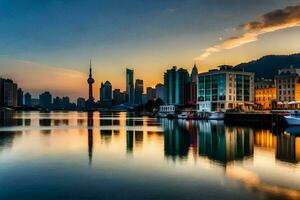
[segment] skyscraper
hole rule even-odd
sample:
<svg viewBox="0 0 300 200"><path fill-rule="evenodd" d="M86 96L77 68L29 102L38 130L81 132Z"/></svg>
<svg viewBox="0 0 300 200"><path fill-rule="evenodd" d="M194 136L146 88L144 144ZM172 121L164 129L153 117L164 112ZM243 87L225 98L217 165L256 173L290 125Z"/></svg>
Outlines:
<svg viewBox="0 0 300 200"><path fill-rule="evenodd" d="M23 92L21 88L20 87L17 91L17 105L21 107L23 106Z"/></svg>
<svg viewBox="0 0 300 200"><path fill-rule="evenodd" d="M156 98L158 98L162 100L164 100L164 85L160 83L159 83L155 86L156 92Z"/></svg>
<svg viewBox="0 0 300 200"><path fill-rule="evenodd" d="M197 84L198 74L198 70L196 66L195 64L192 70L191 77L190 92L190 104L196 105L197 101Z"/></svg>
<svg viewBox="0 0 300 200"><path fill-rule="evenodd" d="M17 105L17 84L12 81L13 80L8 79L4 79L0 78L0 106L9 107L16 107Z"/></svg>
<svg viewBox="0 0 300 200"><path fill-rule="evenodd" d="M181 68L177 70L176 66L173 67L173 68L166 71L164 75L164 101L166 104L173 105L186 105L189 99L190 93L189 89L190 79L188 71L185 69Z"/></svg>
<svg viewBox="0 0 300 200"><path fill-rule="evenodd" d="M108 81L104 82L106 83L101 83L100 92L100 101L112 101L112 86L110 82Z"/></svg>
<svg viewBox="0 0 300 200"><path fill-rule="evenodd" d="M127 68L126 71L126 87L127 99L127 103L130 104L134 104L134 99L135 101L134 94L134 81L133 83L134 77L134 70L130 69Z"/></svg>
<svg viewBox="0 0 300 200"><path fill-rule="evenodd" d="M152 100L156 98L156 92L155 88L149 87L147 87L146 90L146 92L148 100Z"/></svg>
<svg viewBox="0 0 300 200"><path fill-rule="evenodd" d="M27 107L31 107L32 106L31 103L32 99L31 101L31 94L27 92L24 96L25 98L25 104Z"/></svg>
<svg viewBox="0 0 300 200"><path fill-rule="evenodd" d="M140 104L142 104L142 100L143 88L143 80L137 79L136 78L135 85L135 103L139 105Z"/></svg>

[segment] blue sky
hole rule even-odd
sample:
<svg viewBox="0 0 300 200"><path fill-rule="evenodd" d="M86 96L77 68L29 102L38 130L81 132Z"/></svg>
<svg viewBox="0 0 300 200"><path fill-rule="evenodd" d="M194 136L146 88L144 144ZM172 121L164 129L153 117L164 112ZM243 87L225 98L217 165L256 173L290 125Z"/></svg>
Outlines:
<svg viewBox="0 0 300 200"><path fill-rule="evenodd" d="M30 71L29 61L36 67L42 65L52 69L66 69L86 75L90 57L93 61L97 89L102 81L110 80L114 87L124 88L124 76L126 66L134 67L136 78L145 79L146 85L153 86L157 82L162 80L163 71L173 65L181 66L191 69L195 59L207 49L229 38L240 34L239 26L253 20L266 13L289 6L300 4L299 0L212 0L208 1L200 0L172 0L151 0L146 1L138 0L119 1L115 0L94 1L90 0L72 0L66 1L52 0L48 1L30 0L18 1L0 0L0 67L5 69L2 76L18 77L17 81L27 90L33 90L38 93L39 88L33 88L34 79L31 72L22 79L22 74L18 74L18 69L24 67ZM300 48L293 44L299 31L299 27L292 27L287 30L283 29L273 33L266 34L253 43L228 50L223 50L202 60L197 63L201 72L220 64L234 64L253 59L268 53L285 54L297 52ZM40 89L40 91L47 89L59 95L65 92L69 95L74 95L74 91L68 90L68 84L62 83L67 86L59 92L50 85ZM76 95L86 96L83 86ZM85 80L79 79L80 83L85 84ZM288 36L290 44L285 41ZM22 66L23 61L28 64ZM75 81L71 79L67 82Z"/></svg>

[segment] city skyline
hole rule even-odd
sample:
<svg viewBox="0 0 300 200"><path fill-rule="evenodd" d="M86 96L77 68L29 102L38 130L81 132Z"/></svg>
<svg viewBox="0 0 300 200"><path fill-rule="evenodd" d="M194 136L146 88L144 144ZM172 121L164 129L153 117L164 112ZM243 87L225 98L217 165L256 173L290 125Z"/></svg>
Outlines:
<svg viewBox="0 0 300 200"><path fill-rule="evenodd" d="M143 80L145 88L149 86L153 87L158 83L163 83L163 72L173 65L186 68L190 73L195 61L200 73L222 64L236 64L249 61L268 54L290 54L300 52L300 48L297 43L300 30L299 1L295 0L283 1L273 1L262 1L258 4L252 1L228 1L224 3L197 1L169 1L153 3L132 1L128 4L117 1L109 3L105 1L89 1L85 3L65 2L48 2L44 4L2 1L1 25L8 28L0 34L2 46L0 54L0 64L4 78L13 78L25 91L29 91L36 96L43 91L49 90L56 96L62 96L67 95L74 99L79 96L87 97L87 90L86 79L89 58L93 59L94 77L94 96L98 97L101 82L109 80L114 88L125 90L125 71L127 67L135 69L135 77ZM69 12L61 12L62 8ZM131 13L125 17L124 13ZM236 17L241 11L243 14ZM61 20L55 20L59 16ZM14 38L15 34L20 35Z"/></svg>

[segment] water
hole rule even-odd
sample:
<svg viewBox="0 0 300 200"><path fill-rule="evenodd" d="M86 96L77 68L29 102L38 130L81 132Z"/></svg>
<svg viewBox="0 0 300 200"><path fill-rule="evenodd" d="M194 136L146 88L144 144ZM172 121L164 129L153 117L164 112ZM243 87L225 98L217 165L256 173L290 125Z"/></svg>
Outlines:
<svg viewBox="0 0 300 200"><path fill-rule="evenodd" d="M270 129L231 125L226 125L221 121L205 121L159 120L146 117L140 117L127 113L118 113L112 114L65 112L56 113L21 112L0 114L0 199L152 199L300 199L300 137L296 136L300 129L290 128L284 131L272 132Z"/></svg>

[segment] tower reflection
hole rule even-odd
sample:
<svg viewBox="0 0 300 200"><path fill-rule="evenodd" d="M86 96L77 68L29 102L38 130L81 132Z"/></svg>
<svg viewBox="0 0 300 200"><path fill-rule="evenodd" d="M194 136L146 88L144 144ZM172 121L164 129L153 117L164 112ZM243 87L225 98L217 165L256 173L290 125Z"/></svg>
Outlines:
<svg viewBox="0 0 300 200"><path fill-rule="evenodd" d="M93 165L92 164L93 148L93 124L94 126L93 111L92 113L91 111L87 113L88 131L88 152L89 162L89 166Z"/></svg>

